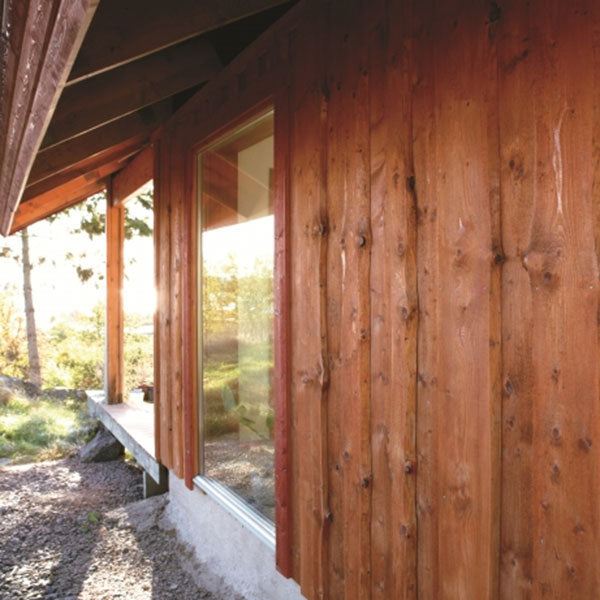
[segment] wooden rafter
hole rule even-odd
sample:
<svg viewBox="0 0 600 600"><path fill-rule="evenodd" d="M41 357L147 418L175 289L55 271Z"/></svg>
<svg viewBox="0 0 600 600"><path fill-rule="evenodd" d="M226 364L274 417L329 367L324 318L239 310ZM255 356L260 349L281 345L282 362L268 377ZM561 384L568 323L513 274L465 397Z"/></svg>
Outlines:
<svg viewBox="0 0 600 600"><path fill-rule="evenodd" d="M103 125L135 111L165 99L209 79L217 73L221 65L212 45L207 41L200 38L195 38L69 87L64 90L41 148L47 148Z"/></svg>
<svg viewBox="0 0 600 600"><path fill-rule="evenodd" d="M146 136L136 136L112 147L107 148L106 150L71 166L71 167L43 180L26 187L23 194L23 202L31 198L63 185L81 176L85 177L108 164L118 161L125 165L124 161L139 152L148 142Z"/></svg>
<svg viewBox="0 0 600 600"><path fill-rule="evenodd" d="M152 132L172 113L170 100L160 102L156 105L128 115L99 128L38 153L30 174L27 185L31 185L75 166L110 148L117 146L133 138L148 138Z"/></svg>
<svg viewBox="0 0 600 600"><path fill-rule="evenodd" d="M30 169L54 108L95 10L99 0L81 0L77 2L66 0L22 0L5 3L2 24L2 51L0 55L0 232L5 235L9 232L12 220Z"/></svg>
<svg viewBox="0 0 600 600"><path fill-rule="evenodd" d="M103 0L89 29L70 75L68 85L142 57L200 34L223 26L269 8L282 4L284 0L214 0L209 2L194 0L180 0L170 3L163 0Z"/></svg>
<svg viewBox="0 0 600 600"><path fill-rule="evenodd" d="M154 174L154 147L151 145L146 148L135 157L131 161L125 168L115 175L112 182L112 200L113 204L125 203L136 192L153 178Z"/></svg>
<svg viewBox="0 0 600 600"><path fill-rule="evenodd" d="M55 213L75 205L92 195L101 191L107 186L104 178L89 178L81 177L48 191L20 204L14 218L10 232L11 235L30 225ZM116 164L108 165L102 170L98 171L97 175L103 174L108 175L111 170L117 170L122 166L121 162Z"/></svg>

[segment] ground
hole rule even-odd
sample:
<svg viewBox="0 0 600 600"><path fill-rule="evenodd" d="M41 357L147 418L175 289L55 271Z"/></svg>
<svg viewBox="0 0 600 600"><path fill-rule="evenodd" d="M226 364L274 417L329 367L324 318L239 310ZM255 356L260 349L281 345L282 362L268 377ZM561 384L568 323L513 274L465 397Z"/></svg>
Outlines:
<svg viewBox="0 0 600 600"><path fill-rule="evenodd" d="M182 546L162 515L167 498L163 496L141 501L141 472L134 464L120 461L84 465L76 456L51 462L0 466L0 600L25 600L49 599L62 600L110 600L120 598L130 600L208 599L213 600L240 600L223 588L223 593L216 592L215 581L195 560L190 550ZM206 576L207 586L201 584Z"/></svg>

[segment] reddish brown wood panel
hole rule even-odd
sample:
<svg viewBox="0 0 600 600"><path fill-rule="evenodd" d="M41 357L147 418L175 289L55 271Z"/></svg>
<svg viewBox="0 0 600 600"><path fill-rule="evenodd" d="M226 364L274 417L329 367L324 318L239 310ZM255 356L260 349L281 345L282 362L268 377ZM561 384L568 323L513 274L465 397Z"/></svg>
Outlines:
<svg viewBox="0 0 600 600"><path fill-rule="evenodd" d="M171 404L172 400L170 367L171 359L171 261L170 257L172 241L170 179L170 138L166 135L160 142L157 151L157 166L155 171L154 220L156 229L155 236L156 259L155 270L157 281L157 308L155 326L155 338L157 342L154 354L159 356L155 363L155 402L158 408L156 416L158 436L158 446L157 451L160 462L168 468L173 468L173 441Z"/></svg>
<svg viewBox="0 0 600 600"><path fill-rule="evenodd" d="M371 82L370 98L371 148L370 152L372 252L370 285L372 297L371 328L371 384L372 420L371 425L373 474L371 536L371 564L372 576L371 597L386 600L390 598L413 599L417 597L416 565L417 527L415 492L417 474L415 425L416 421L416 385L418 316L415 195L415 182L412 149L411 53L402 42L410 33L410 14L407 5L379 2L371 5L369 78Z"/></svg>
<svg viewBox="0 0 600 600"><path fill-rule="evenodd" d="M290 51L294 73L291 84L290 127L290 222L292 226L289 239L291 256L303 255L305 261L292 260L290 266L290 284L291 288L289 377L294 459L292 495L293 499L293 558L294 576L299 582L306 598L328 597L328 545L332 515L328 501L327 411L330 363L327 344L327 252L330 231L327 212L326 169L324 149L326 145L327 99L321 88L324 72L323 56L325 19L311 29L304 24L292 37ZM307 23L316 13L306 12ZM294 293L301 287L307 290L305 294ZM302 326L310 317L311 327Z"/></svg>
<svg viewBox="0 0 600 600"><path fill-rule="evenodd" d="M30 169L51 115L98 2L94 0L84 0L75 3L64 0L53 2L43 0L3 3L3 48L0 60L1 81L0 92L0 198L0 231L7 235Z"/></svg>
<svg viewBox="0 0 600 600"><path fill-rule="evenodd" d="M197 418L195 362L185 363L195 344L195 171L195 151L276 98L276 208L282 212L277 223L277 394L288 401L276 419L278 563L282 572L295 577L307 599L400 599L591 598L599 587L596 559L600 549L598 482L598 285L600 105L597 101L599 9L590 1L540 3L423 2L300 2L293 16L263 36L185 106L165 130L161 166L157 230L160 294L157 333L160 355L158 371L161 446L172 466L183 452L183 473L191 486L190 452L197 453L198 430L190 428L188 415Z"/></svg>
<svg viewBox="0 0 600 600"><path fill-rule="evenodd" d="M182 349L183 354L182 375L182 412L184 467L184 480L189 489L193 489L193 479L199 472L199 439L198 420L200 411L198 389L198 295L198 238L197 234L198 214L196 166L197 160L196 155L190 155L185 164L184 217L184 227L182 245Z"/></svg>
<svg viewBox="0 0 600 600"><path fill-rule="evenodd" d="M570 4L533 2L525 10L519 2L506 3L499 42L503 239L506 261L503 277L503 360L504 382L502 495L502 598L590 598L598 595L600 580L597 558L600 552L599 448L598 327L598 204L597 189L598 123L598 64L597 43L600 21L597 3L587 1Z"/></svg>
<svg viewBox="0 0 600 600"><path fill-rule="evenodd" d="M286 578L293 574L292 551L292 489L291 418L289 385L290 343L290 232L290 125L290 111L288 90L285 86L275 97L275 135L274 142L275 162L274 169L276 174L274 207L275 223L274 341L275 444L278 449L275 458L276 564L278 569Z"/></svg>
<svg viewBox="0 0 600 600"><path fill-rule="evenodd" d="M165 285L163 281L164 275L159 272L161 253L161 245L163 241L163 222L164 212L162 208L160 186L164 177L161 173L161 149L164 142L158 139L153 142L154 150L154 182L153 215L154 276L156 295L156 306L154 316L153 354L154 364L154 427L155 458L164 465L161 455L161 448L163 441L161 437L161 422L163 397L161 393L160 367L163 357L160 341L163 322L161 318L161 310Z"/></svg>
<svg viewBox="0 0 600 600"><path fill-rule="evenodd" d="M124 261L123 254L125 234L125 209L123 205L112 206L110 185L108 186L106 208L106 345L106 363L107 401L110 405L123 402L124 370L124 317L122 293L124 270Z"/></svg>
<svg viewBox="0 0 600 600"><path fill-rule="evenodd" d="M414 98L415 156L415 183L418 217L418 284L420 319L419 325L417 422L418 588L420 597L489 599L497 594L498 474L499 470L497 413L499 400L495 381L497 354L492 351L497 331L499 300L493 293L494 264L492 253L495 207L497 200L497 174L489 153L497 149L497 139L494 37L485 25L488 16L485 5L460 2L422 4L419 15L425 27L416 51L419 56L414 79L420 83Z"/></svg>
<svg viewBox="0 0 600 600"><path fill-rule="evenodd" d="M185 238L185 204L183 200L186 181L185 176L186 161L182 159L185 155L181 142L181 137L176 130L171 138L169 154L167 158L171 176L170 181L170 188L171 208L169 217L171 229L170 238L170 284L169 321L171 330L170 337L170 357L168 370L171 418L172 444L172 469L179 478L183 478L183 447L182 382L183 360L182 333L182 244Z"/></svg>

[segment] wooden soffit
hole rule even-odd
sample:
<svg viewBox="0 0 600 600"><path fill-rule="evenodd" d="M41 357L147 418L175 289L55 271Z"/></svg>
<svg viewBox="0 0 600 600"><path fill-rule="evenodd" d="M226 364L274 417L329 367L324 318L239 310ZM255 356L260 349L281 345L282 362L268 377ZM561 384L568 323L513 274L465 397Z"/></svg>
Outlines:
<svg viewBox="0 0 600 600"><path fill-rule="evenodd" d="M31 167L57 102L98 3L98 0L3 0L0 47L0 232L6 236L10 232L12 221Z"/></svg>
<svg viewBox="0 0 600 600"><path fill-rule="evenodd" d="M216 1L184 0L169 2L162 0L102 0L80 50L68 80L68 85L140 58L188 39L285 3L288 0L220 0Z"/></svg>

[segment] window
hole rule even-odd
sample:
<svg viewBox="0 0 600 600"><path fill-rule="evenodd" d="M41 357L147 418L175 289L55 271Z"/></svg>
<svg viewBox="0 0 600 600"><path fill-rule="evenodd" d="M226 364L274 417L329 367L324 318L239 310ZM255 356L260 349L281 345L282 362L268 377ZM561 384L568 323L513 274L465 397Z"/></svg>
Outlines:
<svg viewBox="0 0 600 600"><path fill-rule="evenodd" d="M273 136L273 115L271 111L225 137L199 154L198 160L200 216L200 316L199 353L201 380L201 469L203 475L226 486L270 520L274 522L274 452L273 437L274 415L273 386L273 273L274 251L273 178L274 151Z"/></svg>

